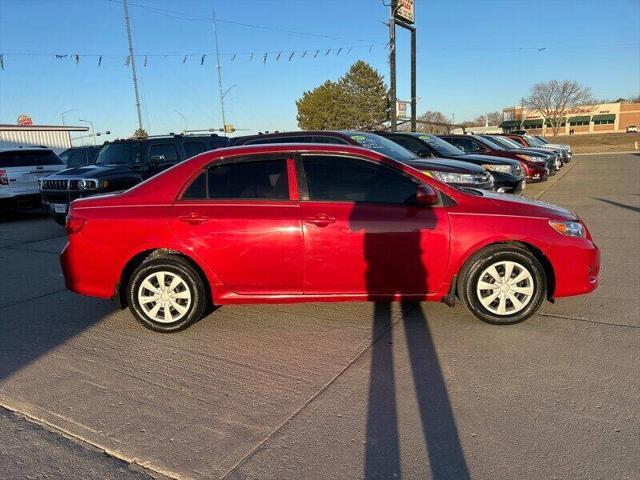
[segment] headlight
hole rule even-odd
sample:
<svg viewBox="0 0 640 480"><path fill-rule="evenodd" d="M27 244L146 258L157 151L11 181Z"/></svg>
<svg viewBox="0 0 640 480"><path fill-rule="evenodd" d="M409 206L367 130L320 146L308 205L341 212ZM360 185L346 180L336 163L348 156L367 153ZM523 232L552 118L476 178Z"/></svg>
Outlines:
<svg viewBox="0 0 640 480"><path fill-rule="evenodd" d="M77 181L77 186L79 190L93 190L97 189L98 183L96 180L90 180L82 179Z"/></svg>
<svg viewBox="0 0 640 480"><path fill-rule="evenodd" d="M547 161L546 160L536 157L530 155L522 154L516 154L519 158L536 163L544 163Z"/></svg>
<svg viewBox="0 0 640 480"><path fill-rule="evenodd" d="M433 177L445 183L466 184L475 185L483 183L484 179L472 174L466 174L447 172L437 172L433 171L435 172L430 172Z"/></svg>
<svg viewBox="0 0 640 480"><path fill-rule="evenodd" d="M483 164L482 167L486 169L486 170L503 173L512 173L512 167L509 165L501 165Z"/></svg>
<svg viewBox="0 0 640 480"><path fill-rule="evenodd" d="M564 235L570 236L578 238L585 238L585 230L582 224L578 222L568 221L564 222L556 221L549 221L550 226L560 233Z"/></svg>

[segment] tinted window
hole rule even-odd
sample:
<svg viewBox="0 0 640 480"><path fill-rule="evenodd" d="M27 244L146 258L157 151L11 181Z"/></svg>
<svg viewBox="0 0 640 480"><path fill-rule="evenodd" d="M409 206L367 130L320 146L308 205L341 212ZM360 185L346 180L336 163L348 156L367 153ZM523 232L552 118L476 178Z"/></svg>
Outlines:
<svg viewBox="0 0 640 480"><path fill-rule="evenodd" d="M70 152L67 159L66 163L68 167L79 167L85 165L85 154L83 149L77 149Z"/></svg>
<svg viewBox="0 0 640 480"><path fill-rule="evenodd" d="M310 200L317 201L358 202L404 204L411 203L414 199L418 182L403 173L385 165L354 158L337 156L306 156L302 159L306 176Z"/></svg>
<svg viewBox="0 0 640 480"><path fill-rule="evenodd" d="M288 182L286 160L267 160L224 164L210 167L208 171L208 197L212 199L260 199L283 200L289 199Z"/></svg>
<svg viewBox="0 0 640 480"><path fill-rule="evenodd" d="M186 158L189 158L198 155L206 150L205 144L201 142L185 142L183 145L185 150Z"/></svg>
<svg viewBox="0 0 640 480"><path fill-rule="evenodd" d="M63 164L59 157L54 152L45 150L41 151L32 151L26 150L24 151L20 151L4 152L0 153L0 167L20 167L31 166L54 165L59 165Z"/></svg>
<svg viewBox="0 0 640 480"><path fill-rule="evenodd" d="M453 137L445 139L452 144L460 149L465 151L467 153L477 152L481 150L480 146L475 143L471 138L463 137ZM496 149L500 147L495 146Z"/></svg>
<svg viewBox="0 0 640 480"><path fill-rule="evenodd" d="M176 148L174 144L166 144L158 144L152 145L150 150L149 157L150 158L154 156L162 156L165 158L161 161L168 162L178 162L178 156Z"/></svg>
<svg viewBox="0 0 640 480"><path fill-rule="evenodd" d="M100 150L96 164L101 165L126 164L136 164L141 162L141 143L137 142L124 142L122 143L114 143L106 145Z"/></svg>
<svg viewBox="0 0 640 480"><path fill-rule="evenodd" d="M207 199L206 184L206 173L200 174L186 190L182 197L184 199Z"/></svg>
<svg viewBox="0 0 640 480"><path fill-rule="evenodd" d="M283 136L281 137L263 138L259 138L246 142L246 145L259 144L268 144L291 143L312 143L312 136Z"/></svg>
<svg viewBox="0 0 640 480"><path fill-rule="evenodd" d="M87 159L87 164L93 164L95 163L97 158L100 151L100 147L96 147L98 148L93 148L89 149L86 151Z"/></svg>
<svg viewBox="0 0 640 480"><path fill-rule="evenodd" d="M463 151L455 147L446 141L434 135L430 134L422 134L419 138L426 143L432 148L440 155L445 156L457 156L465 154Z"/></svg>

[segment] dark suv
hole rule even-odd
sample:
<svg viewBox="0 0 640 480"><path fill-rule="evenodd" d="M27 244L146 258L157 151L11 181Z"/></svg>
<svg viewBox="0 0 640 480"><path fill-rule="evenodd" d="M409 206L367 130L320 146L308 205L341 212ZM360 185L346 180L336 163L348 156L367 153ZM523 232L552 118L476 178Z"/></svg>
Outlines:
<svg viewBox="0 0 640 480"><path fill-rule="evenodd" d="M373 133L353 131L300 131L298 132L287 132L272 134L265 134L234 138L231 142L233 146L242 145L268 144L279 143L313 143L354 145L373 150L383 155L411 166L426 173L440 181L456 187L463 187L487 190L494 190L494 178L482 167L459 161L439 158L427 159L421 159L412 152L381 136Z"/></svg>
<svg viewBox="0 0 640 480"><path fill-rule="evenodd" d="M61 160L65 163L68 168L75 168L95 164L100 150L103 146L90 146L72 147L62 152L59 156Z"/></svg>
<svg viewBox="0 0 640 480"><path fill-rule="evenodd" d="M74 199L105 193L110 193L125 190L160 172L186 159L206 151L228 146L229 138L214 135L178 135L156 136L139 139L116 140L105 144L100 151L95 164L76 168L71 168L43 179L40 184L43 202L48 205L57 223L64 224L69 205Z"/></svg>
<svg viewBox="0 0 640 480"><path fill-rule="evenodd" d="M524 173L519 161L494 156L468 154L454 146L432 134L409 132L376 132L376 133L397 143L422 158L441 157L471 163L478 165L488 170L494 178L494 185L497 192L514 193L521 193L526 184Z"/></svg>

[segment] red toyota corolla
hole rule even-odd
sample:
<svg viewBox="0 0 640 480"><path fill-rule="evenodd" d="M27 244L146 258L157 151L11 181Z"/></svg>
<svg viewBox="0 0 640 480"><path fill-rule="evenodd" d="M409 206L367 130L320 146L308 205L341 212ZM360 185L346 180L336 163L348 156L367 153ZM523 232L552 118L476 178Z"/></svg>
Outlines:
<svg viewBox="0 0 640 480"><path fill-rule="evenodd" d="M202 317L208 305L242 303L367 300L419 300L442 301L452 306L459 296L475 316L490 323L512 324L530 317L545 299L588 293L596 288L600 254L583 222L570 211L542 202L476 190L463 190L450 187L408 166L362 148L342 145L281 144L230 148L198 155L122 193L73 201L67 221L69 240L60 257L67 287L77 293L116 300L128 306L141 324L160 332L178 331Z"/></svg>

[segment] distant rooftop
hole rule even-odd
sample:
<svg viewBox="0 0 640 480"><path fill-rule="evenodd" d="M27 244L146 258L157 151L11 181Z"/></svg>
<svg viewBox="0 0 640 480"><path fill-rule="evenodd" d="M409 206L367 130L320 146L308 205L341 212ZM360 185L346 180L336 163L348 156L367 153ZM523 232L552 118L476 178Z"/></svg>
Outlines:
<svg viewBox="0 0 640 480"><path fill-rule="evenodd" d="M52 125L34 125L24 126L13 124L0 124L0 130L9 131L54 131L85 132L89 130L89 127L83 126Z"/></svg>

